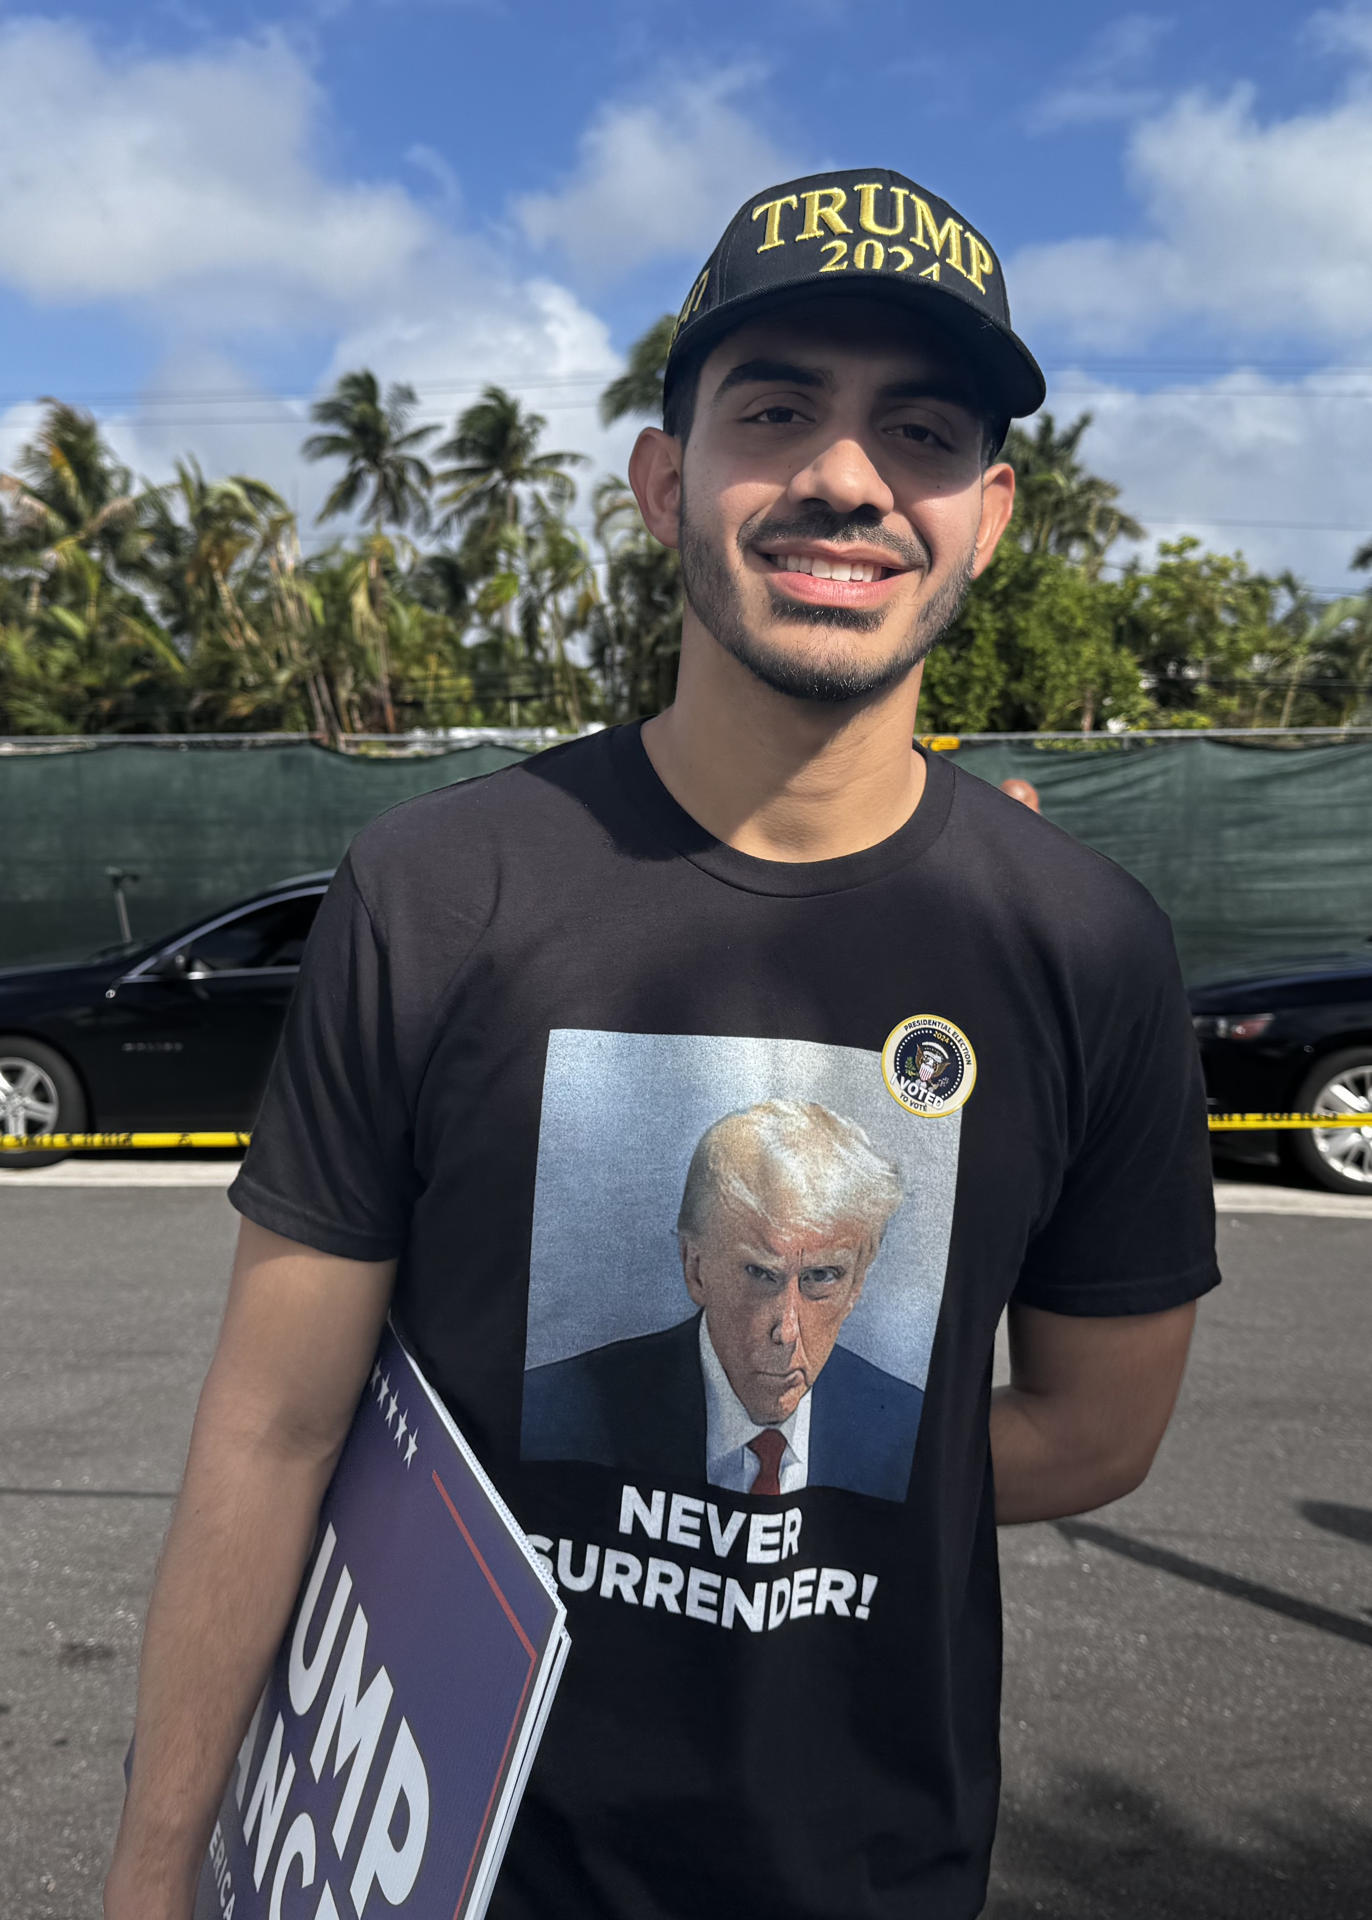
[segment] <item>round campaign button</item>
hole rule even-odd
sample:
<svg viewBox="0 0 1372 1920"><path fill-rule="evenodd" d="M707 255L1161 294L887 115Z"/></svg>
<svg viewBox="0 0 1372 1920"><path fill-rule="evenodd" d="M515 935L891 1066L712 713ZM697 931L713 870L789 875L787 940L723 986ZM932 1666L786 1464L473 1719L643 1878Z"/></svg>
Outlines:
<svg viewBox="0 0 1372 1920"><path fill-rule="evenodd" d="M882 1071L889 1092L906 1111L922 1117L938 1117L958 1110L966 1101L974 1088L977 1071L975 1053L962 1030L941 1016L919 1014L901 1021L888 1036L882 1054Z"/></svg>

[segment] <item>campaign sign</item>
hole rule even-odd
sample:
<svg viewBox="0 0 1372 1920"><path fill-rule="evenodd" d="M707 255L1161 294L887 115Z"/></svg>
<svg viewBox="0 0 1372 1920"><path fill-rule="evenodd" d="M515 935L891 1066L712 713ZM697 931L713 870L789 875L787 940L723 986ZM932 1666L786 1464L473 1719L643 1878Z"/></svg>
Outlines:
<svg viewBox="0 0 1372 1920"><path fill-rule="evenodd" d="M226 1792L198 1888L195 1920L365 1920L401 1907L409 1920L475 1920L483 1912L566 1646L563 1609L506 1509L394 1333L388 1328L322 1509L317 1539L293 1616Z"/></svg>

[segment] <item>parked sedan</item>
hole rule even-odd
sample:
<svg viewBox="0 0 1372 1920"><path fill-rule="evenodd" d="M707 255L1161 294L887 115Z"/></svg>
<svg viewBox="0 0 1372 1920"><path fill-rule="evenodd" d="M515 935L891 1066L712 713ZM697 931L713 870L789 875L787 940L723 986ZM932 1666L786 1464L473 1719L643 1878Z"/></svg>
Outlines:
<svg viewBox="0 0 1372 1920"><path fill-rule="evenodd" d="M1290 1166L1333 1192L1372 1194L1372 947L1360 955L1269 965L1198 984L1190 993L1194 1024L1201 1047L1211 1111L1350 1115L1349 1127L1267 1135Z"/></svg>
<svg viewBox="0 0 1372 1920"><path fill-rule="evenodd" d="M13 1136L54 1132L240 1130L252 1126L310 927L331 875L316 873L285 881L154 942L108 950L83 962L0 969L0 1132ZM0 1169L61 1157L37 1152L0 1155Z"/></svg>

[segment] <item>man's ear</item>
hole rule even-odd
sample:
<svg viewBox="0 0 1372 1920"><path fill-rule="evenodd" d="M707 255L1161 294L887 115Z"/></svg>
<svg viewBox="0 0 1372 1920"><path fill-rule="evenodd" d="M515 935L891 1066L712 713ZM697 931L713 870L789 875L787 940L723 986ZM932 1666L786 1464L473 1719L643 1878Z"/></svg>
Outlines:
<svg viewBox="0 0 1372 1920"><path fill-rule="evenodd" d="M1010 521L1015 498L1016 478L1014 469L1008 462L999 462L987 468L982 481L981 512L972 570L973 577L980 575L990 561Z"/></svg>
<svg viewBox="0 0 1372 1920"><path fill-rule="evenodd" d="M679 1246L685 1283L689 1296L696 1305L703 1307L706 1302L699 1275L700 1262L698 1248L694 1242L682 1236L679 1241Z"/></svg>
<svg viewBox="0 0 1372 1920"><path fill-rule="evenodd" d="M674 548L679 545L682 460L681 442L661 429L649 427L641 431L630 458L628 477L643 520L650 533L666 547Z"/></svg>

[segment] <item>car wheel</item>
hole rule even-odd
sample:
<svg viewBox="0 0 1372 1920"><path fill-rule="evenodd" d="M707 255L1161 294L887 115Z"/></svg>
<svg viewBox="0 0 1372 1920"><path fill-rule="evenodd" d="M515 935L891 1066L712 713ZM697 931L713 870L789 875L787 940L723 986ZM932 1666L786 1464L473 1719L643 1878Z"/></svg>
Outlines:
<svg viewBox="0 0 1372 1920"><path fill-rule="evenodd" d="M1352 1122L1347 1129L1314 1129L1289 1135L1287 1149L1292 1164L1327 1190L1372 1198L1372 1041L1328 1056L1317 1062L1301 1085L1295 1100L1298 1112L1314 1114L1349 1114Z"/></svg>
<svg viewBox="0 0 1372 1920"><path fill-rule="evenodd" d="M86 1104L83 1089L72 1067L59 1053L40 1042L25 1037L0 1035L0 1133L14 1136L84 1131L86 1123ZM51 1151L18 1151L0 1153L0 1176L7 1169L42 1166L63 1160L63 1153Z"/></svg>

